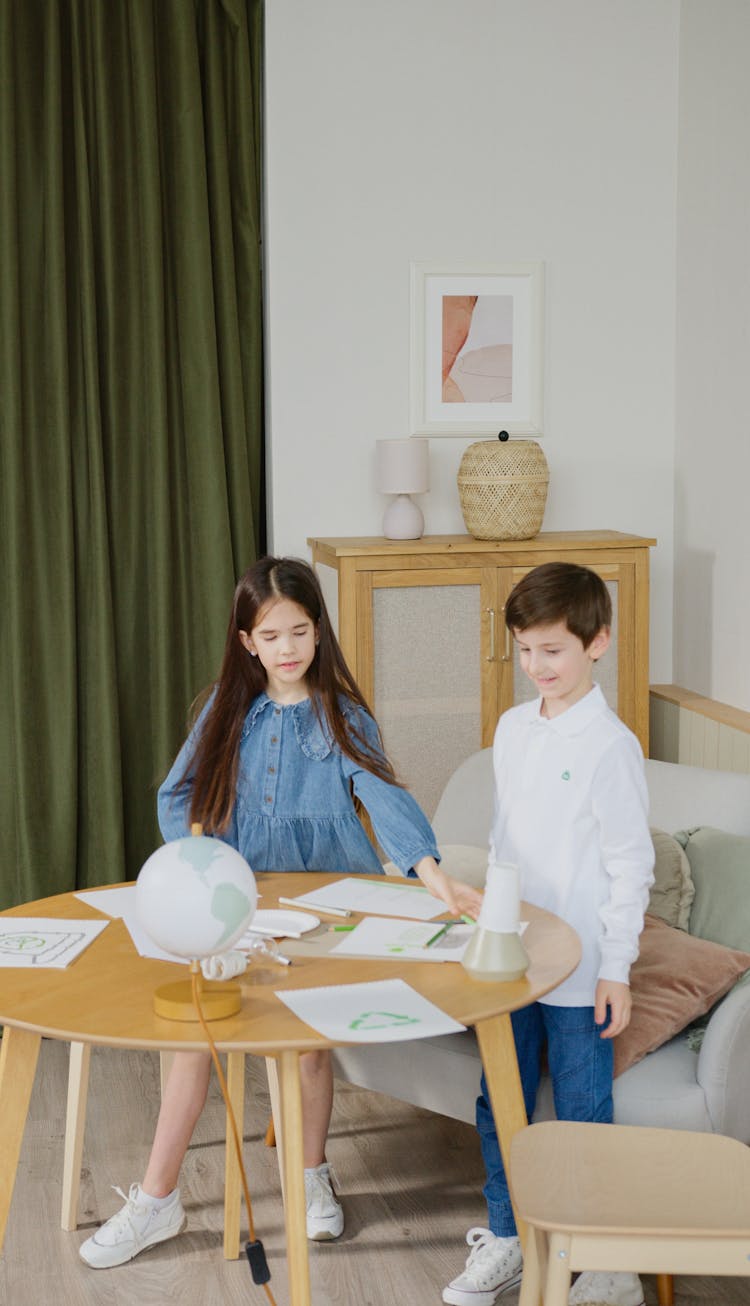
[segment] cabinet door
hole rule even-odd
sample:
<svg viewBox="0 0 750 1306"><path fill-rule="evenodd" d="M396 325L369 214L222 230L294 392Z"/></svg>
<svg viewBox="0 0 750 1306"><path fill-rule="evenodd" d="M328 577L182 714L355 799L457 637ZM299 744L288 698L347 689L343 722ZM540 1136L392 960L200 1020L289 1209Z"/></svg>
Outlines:
<svg viewBox="0 0 750 1306"><path fill-rule="evenodd" d="M358 673L360 684L378 719L387 751L399 776L431 817L444 786L460 762L487 742L486 721L497 721L497 670L487 657L492 625L496 620L497 569L463 568L432 568L361 573L357 576L358 648Z"/></svg>
<svg viewBox="0 0 750 1306"><path fill-rule="evenodd" d="M575 558L579 562L599 574L606 584L612 601L611 645L595 668L594 679L600 686L609 705L631 729L638 733L639 725L636 714L635 599L635 568L631 563L597 563ZM500 711L504 711L511 705L537 698L537 691L522 671L515 642L505 628L504 606L512 588L531 568L527 567L507 567L500 570L498 585L498 626L501 631L498 656L500 687L499 692Z"/></svg>

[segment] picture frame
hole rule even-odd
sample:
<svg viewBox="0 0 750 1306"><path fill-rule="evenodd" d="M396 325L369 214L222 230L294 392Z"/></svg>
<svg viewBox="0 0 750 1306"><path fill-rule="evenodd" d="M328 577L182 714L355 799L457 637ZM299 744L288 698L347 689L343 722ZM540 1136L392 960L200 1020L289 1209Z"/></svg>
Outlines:
<svg viewBox="0 0 750 1306"><path fill-rule="evenodd" d="M544 266L542 262L484 266L411 263L410 405L412 435L480 437L506 431L512 438L543 435L543 356Z"/></svg>

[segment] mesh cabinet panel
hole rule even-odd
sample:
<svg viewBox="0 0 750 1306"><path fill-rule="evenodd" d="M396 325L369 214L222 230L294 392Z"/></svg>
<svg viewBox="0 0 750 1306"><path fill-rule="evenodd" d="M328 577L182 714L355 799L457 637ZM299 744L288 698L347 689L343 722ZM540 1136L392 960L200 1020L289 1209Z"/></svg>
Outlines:
<svg viewBox="0 0 750 1306"><path fill-rule="evenodd" d="M428 815L432 815L445 783L461 761L481 747L480 659L480 593L478 585L422 585L418 587L380 588L373 591L374 660L374 706L387 750L401 780L405 783Z"/></svg>

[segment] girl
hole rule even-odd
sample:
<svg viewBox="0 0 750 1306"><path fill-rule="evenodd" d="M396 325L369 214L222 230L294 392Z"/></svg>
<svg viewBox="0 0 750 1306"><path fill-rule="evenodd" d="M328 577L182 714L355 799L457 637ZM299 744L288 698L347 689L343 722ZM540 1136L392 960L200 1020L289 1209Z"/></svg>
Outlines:
<svg viewBox="0 0 750 1306"><path fill-rule="evenodd" d="M159 824L166 841L187 834L193 821L239 850L255 871L271 870L382 874L382 865L356 813L355 798L367 808L381 846L403 872L413 871L452 914L478 914L482 897L475 889L448 878L439 867L434 835L420 807L399 784L382 749L379 732L336 642L315 573L303 561L266 557L249 569L237 584L219 680L158 794ZM97 1269L122 1264L147 1247L178 1234L186 1224L176 1179L207 1092L210 1070L209 1053L177 1053L165 1090L143 1183L132 1185L124 1207L79 1248L83 1261ZM343 1230L343 1212L332 1189L325 1148L334 1091L329 1053L319 1051L301 1056L307 1236L316 1240L337 1238Z"/></svg>

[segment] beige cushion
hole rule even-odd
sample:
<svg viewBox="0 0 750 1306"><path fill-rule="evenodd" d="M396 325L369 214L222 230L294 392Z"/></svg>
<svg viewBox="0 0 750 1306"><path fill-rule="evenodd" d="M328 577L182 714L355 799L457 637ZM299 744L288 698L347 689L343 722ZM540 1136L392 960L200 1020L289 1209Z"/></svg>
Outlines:
<svg viewBox="0 0 750 1306"><path fill-rule="evenodd" d="M684 930L688 930L691 908L695 894L689 860L682 845L673 836L652 827L651 834L655 852L654 881L651 891L647 910L650 914L659 918L671 926Z"/></svg>
<svg viewBox="0 0 750 1306"><path fill-rule="evenodd" d="M480 889L484 888L488 862L488 847L457 844L440 845L441 866L448 875ZM394 863L388 862L384 864L384 872L389 875L396 875L400 873Z"/></svg>
<svg viewBox="0 0 750 1306"><path fill-rule="evenodd" d="M667 1041L712 1007L750 967L750 954L697 938L670 926L653 916L647 914L640 942L640 955L631 969L630 978L633 1006L630 1024L614 1041L615 1077Z"/></svg>

